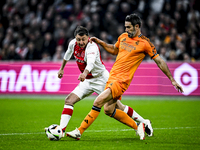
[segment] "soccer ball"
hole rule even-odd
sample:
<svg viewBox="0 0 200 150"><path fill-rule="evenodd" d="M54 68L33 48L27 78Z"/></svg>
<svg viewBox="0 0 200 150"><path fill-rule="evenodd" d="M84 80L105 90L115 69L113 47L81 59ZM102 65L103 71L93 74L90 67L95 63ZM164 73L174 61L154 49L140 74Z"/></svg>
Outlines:
<svg viewBox="0 0 200 150"><path fill-rule="evenodd" d="M45 132L46 132L47 137L50 141L51 140L57 141L61 139L62 137L63 132L60 126L56 124L52 124L54 125L50 125Z"/></svg>

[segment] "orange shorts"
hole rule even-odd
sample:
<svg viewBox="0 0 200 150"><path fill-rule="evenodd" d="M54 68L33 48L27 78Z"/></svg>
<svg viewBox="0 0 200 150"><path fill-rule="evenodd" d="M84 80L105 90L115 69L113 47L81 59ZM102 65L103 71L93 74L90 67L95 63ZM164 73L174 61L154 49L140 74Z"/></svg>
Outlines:
<svg viewBox="0 0 200 150"><path fill-rule="evenodd" d="M117 99L121 100L121 97L123 93L127 90L128 86L126 83L122 82L121 82L118 80L110 79L112 80L108 80L106 84L105 89L110 88L111 90L113 99Z"/></svg>

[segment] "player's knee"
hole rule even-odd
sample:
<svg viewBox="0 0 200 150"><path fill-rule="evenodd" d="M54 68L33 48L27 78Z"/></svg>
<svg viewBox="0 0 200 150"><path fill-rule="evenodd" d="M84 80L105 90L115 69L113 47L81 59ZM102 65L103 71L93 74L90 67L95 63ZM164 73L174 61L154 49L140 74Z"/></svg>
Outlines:
<svg viewBox="0 0 200 150"><path fill-rule="evenodd" d="M126 105L122 104L120 100L117 100L117 103L115 108L123 111L124 110Z"/></svg>
<svg viewBox="0 0 200 150"><path fill-rule="evenodd" d="M65 98L65 104L68 105L72 105L72 106L80 100L80 98L77 98L79 97L73 94L71 94L69 95Z"/></svg>
<svg viewBox="0 0 200 150"><path fill-rule="evenodd" d="M98 98L94 101L93 105L100 108L103 106L104 102L104 101L99 98Z"/></svg>
<svg viewBox="0 0 200 150"><path fill-rule="evenodd" d="M65 104L67 105L71 105L73 103L71 102L69 97L66 97L65 100Z"/></svg>
<svg viewBox="0 0 200 150"><path fill-rule="evenodd" d="M113 113L109 110L105 110L104 108L104 113L109 116L113 115L111 114Z"/></svg>

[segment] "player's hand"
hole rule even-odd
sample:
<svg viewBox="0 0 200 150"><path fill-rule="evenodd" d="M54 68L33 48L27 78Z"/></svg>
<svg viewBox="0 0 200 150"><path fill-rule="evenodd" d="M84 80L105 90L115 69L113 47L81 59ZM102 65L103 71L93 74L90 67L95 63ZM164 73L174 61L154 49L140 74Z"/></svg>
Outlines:
<svg viewBox="0 0 200 150"><path fill-rule="evenodd" d="M178 91L179 92L183 93L184 92L182 88L176 81L172 81L172 84Z"/></svg>
<svg viewBox="0 0 200 150"><path fill-rule="evenodd" d="M78 78L78 81L79 79L82 83L86 78L86 76L82 73L81 73Z"/></svg>
<svg viewBox="0 0 200 150"><path fill-rule="evenodd" d="M59 70L58 73L58 78L62 79L61 78L63 77L64 71L63 70Z"/></svg>
<svg viewBox="0 0 200 150"><path fill-rule="evenodd" d="M99 39L95 37L91 37L89 40L90 43L92 43L92 41L98 44Z"/></svg>

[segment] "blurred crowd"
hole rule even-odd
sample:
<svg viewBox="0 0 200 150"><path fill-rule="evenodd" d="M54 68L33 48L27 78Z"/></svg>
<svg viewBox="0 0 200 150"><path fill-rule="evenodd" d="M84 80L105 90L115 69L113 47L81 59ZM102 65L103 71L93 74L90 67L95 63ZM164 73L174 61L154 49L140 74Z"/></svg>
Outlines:
<svg viewBox="0 0 200 150"><path fill-rule="evenodd" d="M70 40L74 38L73 34L76 27L79 25L86 27L89 31L91 36L95 36L109 43L115 43L119 35L124 32L124 21L127 14L136 13L142 18L142 34L148 37L155 46L158 52L163 59L167 61L182 61L191 62L200 61L200 0L1 0L0 5L0 61L27 60L31 61L35 60L44 61L61 61L66 50ZM100 47L102 58L105 61L115 60L115 56L109 54ZM145 61L151 60L146 56Z"/></svg>

